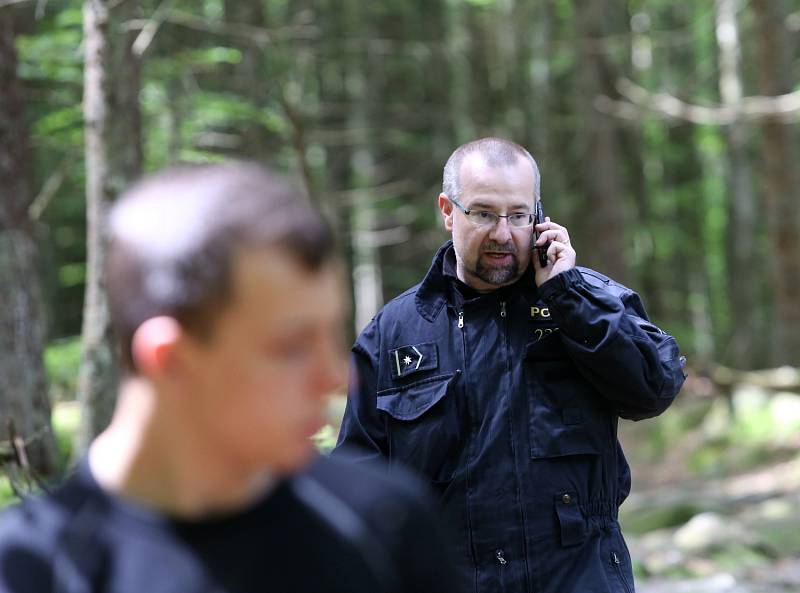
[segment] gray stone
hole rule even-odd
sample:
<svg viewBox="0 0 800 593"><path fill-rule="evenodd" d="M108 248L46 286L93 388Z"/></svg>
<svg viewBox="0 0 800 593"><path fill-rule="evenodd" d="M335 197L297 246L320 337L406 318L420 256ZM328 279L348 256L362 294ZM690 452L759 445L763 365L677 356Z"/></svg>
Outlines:
<svg viewBox="0 0 800 593"><path fill-rule="evenodd" d="M715 549L723 548L731 542L744 543L753 542L751 535L740 523L732 518L709 512L705 512L694 516L674 533L673 540L677 548L687 553L693 553Z"/></svg>

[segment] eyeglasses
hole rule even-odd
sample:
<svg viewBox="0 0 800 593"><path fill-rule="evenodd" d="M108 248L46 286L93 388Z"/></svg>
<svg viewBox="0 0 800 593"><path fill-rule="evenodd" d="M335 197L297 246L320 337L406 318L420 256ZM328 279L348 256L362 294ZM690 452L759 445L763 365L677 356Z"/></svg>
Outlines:
<svg viewBox="0 0 800 593"><path fill-rule="evenodd" d="M456 200L452 198L447 198L466 215L468 221L478 228L492 228L499 223L500 218L505 218L510 226L516 228L526 228L532 225L534 217L533 213L514 213L506 215L500 215L490 211L481 211L471 210L466 208Z"/></svg>

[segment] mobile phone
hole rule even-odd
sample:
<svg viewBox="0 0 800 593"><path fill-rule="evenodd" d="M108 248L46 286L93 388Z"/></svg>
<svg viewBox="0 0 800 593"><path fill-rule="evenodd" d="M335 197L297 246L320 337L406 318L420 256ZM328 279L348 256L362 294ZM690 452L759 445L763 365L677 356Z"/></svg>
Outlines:
<svg viewBox="0 0 800 593"><path fill-rule="evenodd" d="M545 217L542 205L540 199L535 202L534 222L533 233L533 248L538 254L540 264L543 269L548 266L547 251L551 244L548 240L543 246L535 246L536 241L539 239L540 233L536 229L536 225L545 222Z"/></svg>

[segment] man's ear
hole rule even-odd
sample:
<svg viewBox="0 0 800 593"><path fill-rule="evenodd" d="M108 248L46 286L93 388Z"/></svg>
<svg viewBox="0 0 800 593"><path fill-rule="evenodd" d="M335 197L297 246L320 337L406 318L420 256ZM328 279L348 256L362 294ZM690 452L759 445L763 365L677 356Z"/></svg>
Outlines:
<svg viewBox="0 0 800 593"><path fill-rule="evenodd" d="M173 318L166 316L160 316L146 320L138 327L133 336L131 346L132 357L137 371L145 377L163 376L167 373L172 365L176 347L183 334L180 324Z"/></svg>
<svg viewBox="0 0 800 593"><path fill-rule="evenodd" d="M452 232L453 226L453 211L454 207L452 203L444 193L440 193L438 199L439 208L442 214L445 228L448 232Z"/></svg>

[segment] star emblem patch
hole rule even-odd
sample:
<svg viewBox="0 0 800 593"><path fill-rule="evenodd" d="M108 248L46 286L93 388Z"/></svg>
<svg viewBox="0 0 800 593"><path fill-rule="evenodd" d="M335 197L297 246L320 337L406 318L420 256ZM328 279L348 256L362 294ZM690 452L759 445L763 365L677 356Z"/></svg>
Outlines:
<svg viewBox="0 0 800 593"><path fill-rule="evenodd" d="M434 369L438 367L438 360L436 344L432 342L414 344L391 349L388 353L389 357L387 362L391 370L391 374L393 378L401 378L422 371Z"/></svg>

